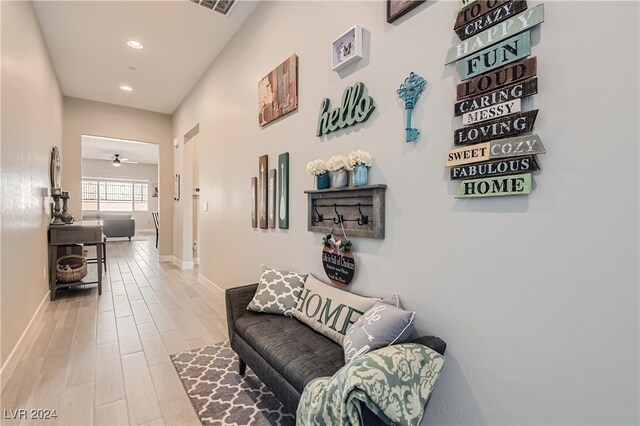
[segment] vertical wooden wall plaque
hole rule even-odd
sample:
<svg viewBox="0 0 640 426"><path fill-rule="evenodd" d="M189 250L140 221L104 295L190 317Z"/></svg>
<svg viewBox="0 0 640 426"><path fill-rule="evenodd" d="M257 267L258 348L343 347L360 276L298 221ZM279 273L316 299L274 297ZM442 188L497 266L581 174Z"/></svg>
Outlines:
<svg viewBox="0 0 640 426"><path fill-rule="evenodd" d="M258 226L257 219L257 177L251 177L251 195L252 199L251 214L251 226L255 228Z"/></svg>
<svg viewBox="0 0 640 426"><path fill-rule="evenodd" d="M276 175L276 169L270 169L268 177L268 224L269 228L276 228L276 184L277 180Z"/></svg>
<svg viewBox="0 0 640 426"><path fill-rule="evenodd" d="M489 92L497 89L537 75L537 58L533 57L506 66L489 73L474 78L459 84L457 87L457 100L459 101L473 96L477 96L483 93Z"/></svg>
<svg viewBox="0 0 640 426"><path fill-rule="evenodd" d="M461 80L465 80L471 77L487 72L523 58L529 56L531 52L530 32L527 31L471 55L461 60L457 64L458 72Z"/></svg>
<svg viewBox="0 0 640 426"><path fill-rule="evenodd" d="M278 168L278 187L279 193L278 206L279 204L278 213L278 226L282 229L289 229L289 153L287 152L279 155Z"/></svg>
<svg viewBox="0 0 640 426"><path fill-rule="evenodd" d="M258 217L259 227L266 230L268 227L267 211L268 207L268 184L267 180L268 166L268 155L259 156L259 165L258 188Z"/></svg>

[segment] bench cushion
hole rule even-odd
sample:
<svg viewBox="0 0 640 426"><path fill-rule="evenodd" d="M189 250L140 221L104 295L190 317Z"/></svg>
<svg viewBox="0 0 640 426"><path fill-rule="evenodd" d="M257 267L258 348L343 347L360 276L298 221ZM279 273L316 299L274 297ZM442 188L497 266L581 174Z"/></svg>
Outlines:
<svg viewBox="0 0 640 426"><path fill-rule="evenodd" d="M273 314L255 313L248 311L236 320L236 333L248 343L279 373L301 393L308 382L318 377L331 376L344 366L344 353L342 347L326 337L318 333L295 319Z"/></svg>

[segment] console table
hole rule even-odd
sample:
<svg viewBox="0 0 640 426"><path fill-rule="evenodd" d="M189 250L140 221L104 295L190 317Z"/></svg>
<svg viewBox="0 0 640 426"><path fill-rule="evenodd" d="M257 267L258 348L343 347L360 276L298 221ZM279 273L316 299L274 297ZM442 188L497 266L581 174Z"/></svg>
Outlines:
<svg viewBox="0 0 640 426"><path fill-rule="evenodd" d="M96 283L98 284L98 294L102 294L102 278L103 252L103 223L99 220L94 221L82 221L72 224L56 225L50 224L48 230L49 272L50 300L54 302L57 288ZM96 262L97 270L97 281L87 281L83 280L67 283L58 283L56 277L56 266L58 255L58 247L65 246L79 245L82 244L90 244L96 246L97 256Z"/></svg>

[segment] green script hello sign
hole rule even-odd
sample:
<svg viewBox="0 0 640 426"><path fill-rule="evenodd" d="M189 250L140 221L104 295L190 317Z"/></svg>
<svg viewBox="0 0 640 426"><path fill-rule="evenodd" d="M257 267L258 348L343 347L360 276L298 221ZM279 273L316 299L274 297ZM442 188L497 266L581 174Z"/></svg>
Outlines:
<svg viewBox="0 0 640 426"><path fill-rule="evenodd" d="M373 98L369 96L364 96L365 85L361 82L358 82L352 87L345 88L340 106L330 110L330 100L326 98L322 100L318 122L316 135L319 136L359 123L366 121L370 116L375 108Z"/></svg>

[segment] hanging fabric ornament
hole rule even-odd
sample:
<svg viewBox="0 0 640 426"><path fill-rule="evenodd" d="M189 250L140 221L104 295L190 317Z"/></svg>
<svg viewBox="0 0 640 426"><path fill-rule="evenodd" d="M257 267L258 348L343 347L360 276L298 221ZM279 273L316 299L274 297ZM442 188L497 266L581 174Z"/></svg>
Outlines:
<svg viewBox="0 0 640 426"><path fill-rule="evenodd" d="M352 242L347 237L342 222L340 222L343 234L343 238L337 237L333 235L334 225L329 233L323 237L322 261L325 272L333 284L340 286L346 286L352 281L355 273L355 262L352 250Z"/></svg>

